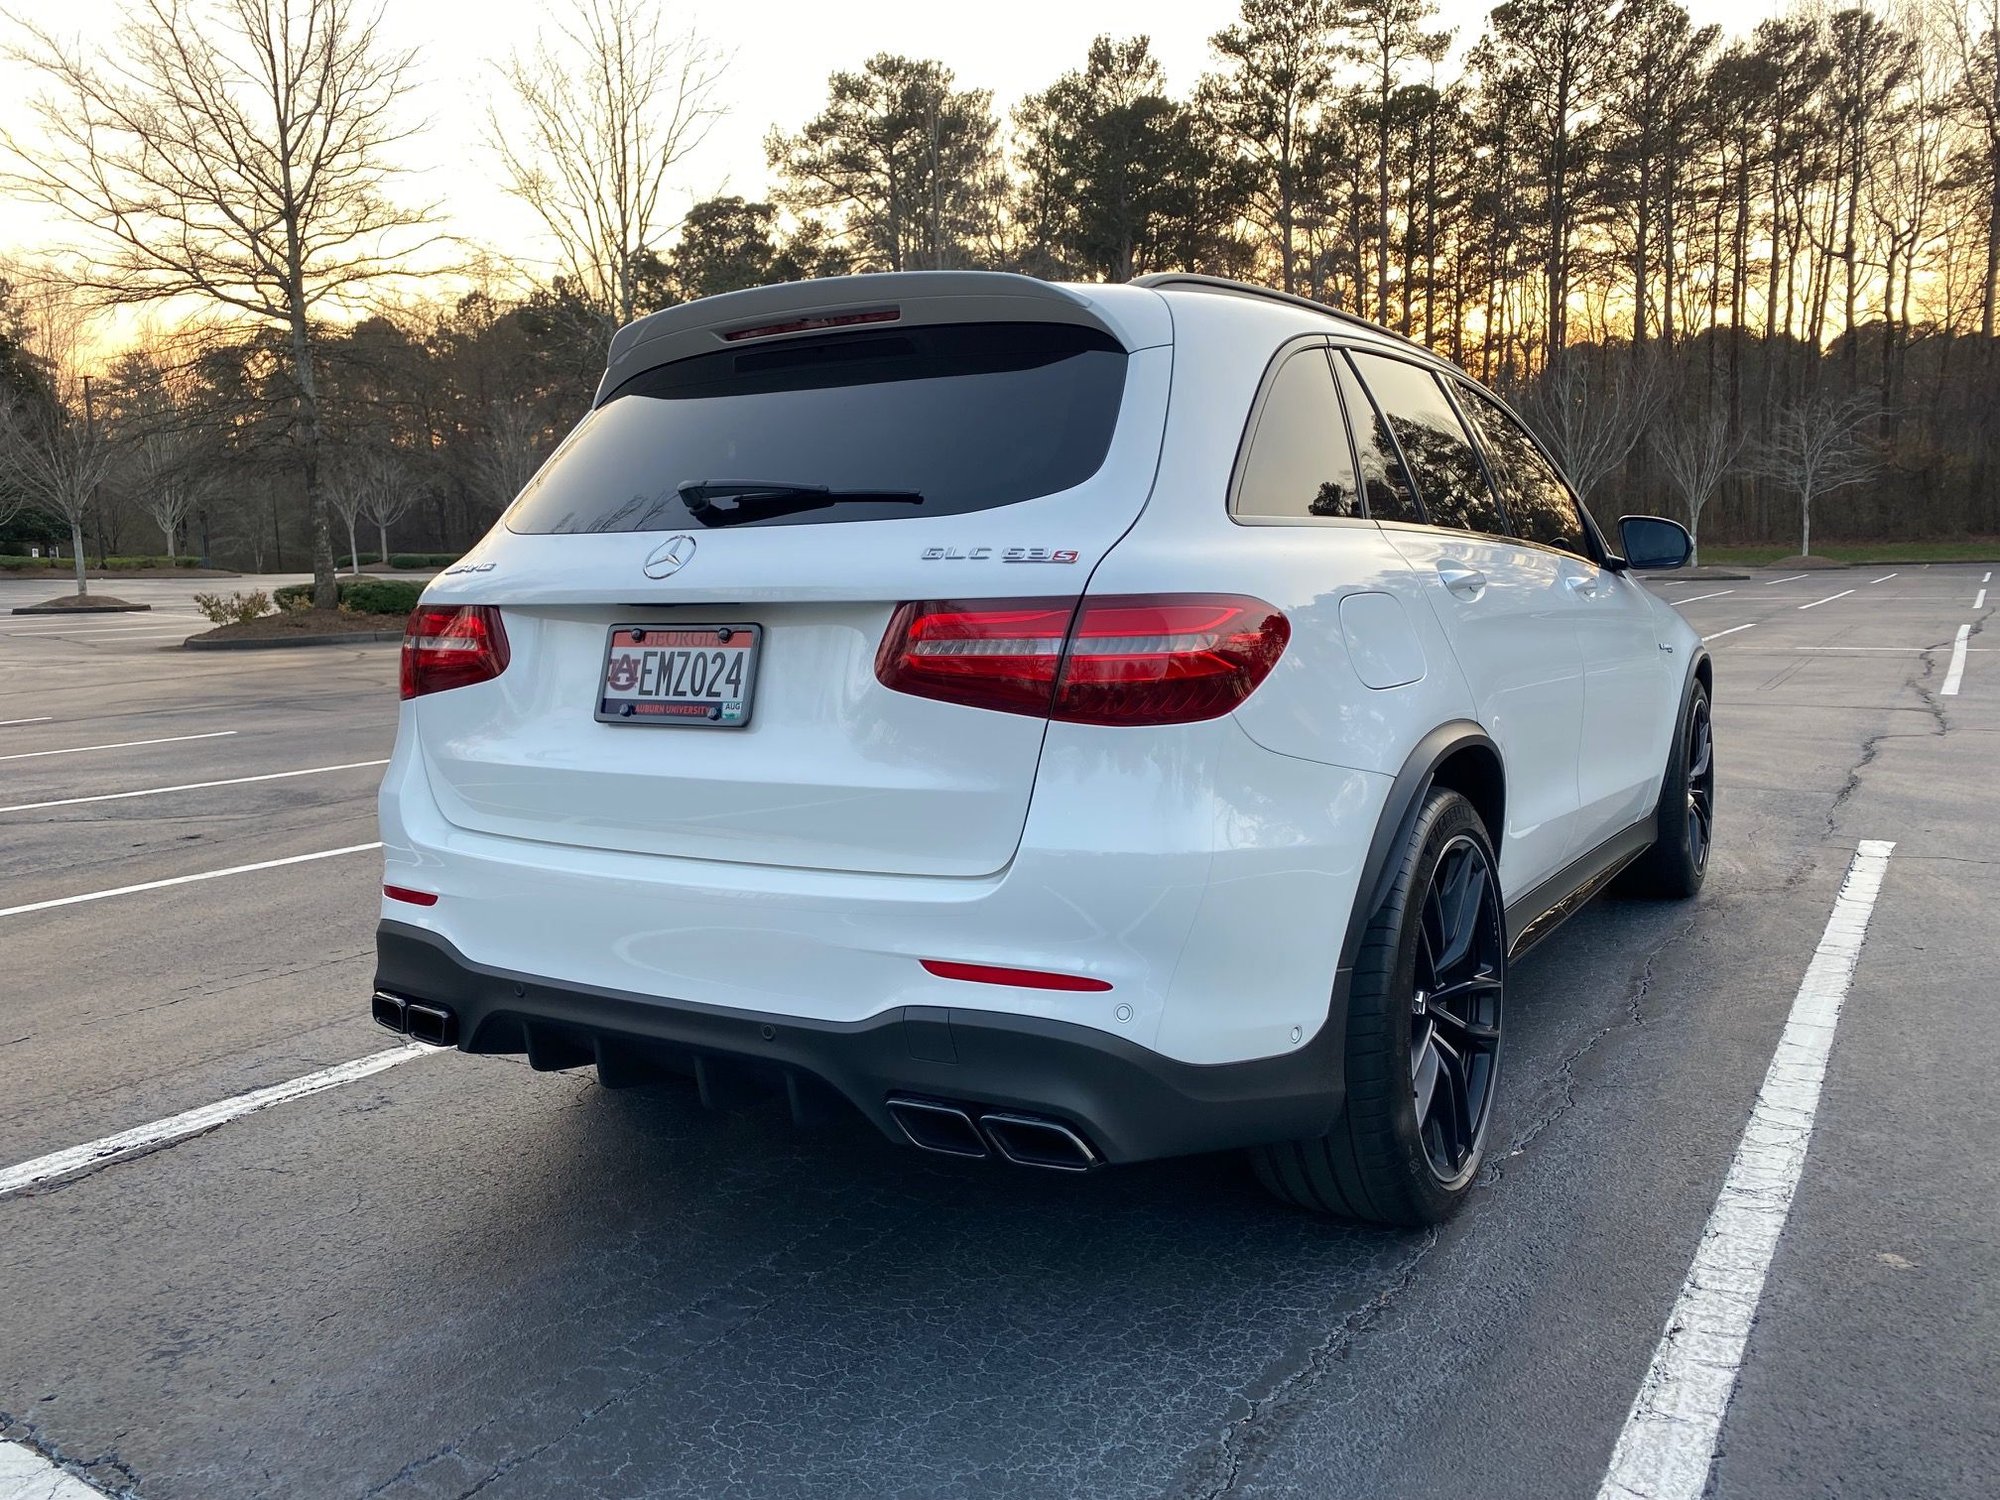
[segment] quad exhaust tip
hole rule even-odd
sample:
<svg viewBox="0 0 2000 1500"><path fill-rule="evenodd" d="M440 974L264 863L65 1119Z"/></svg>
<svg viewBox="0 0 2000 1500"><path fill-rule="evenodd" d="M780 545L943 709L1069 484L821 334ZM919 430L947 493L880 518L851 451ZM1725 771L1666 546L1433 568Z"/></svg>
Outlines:
<svg viewBox="0 0 2000 1500"><path fill-rule="evenodd" d="M995 1153L1013 1164L1065 1171L1086 1171L1102 1164L1102 1158L1078 1132L1056 1120L1011 1113L979 1113L976 1118L972 1109L938 1101L893 1097L886 1102L890 1114L912 1144L931 1152L976 1159Z"/></svg>
<svg viewBox="0 0 2000 1500"><path fill-rule="evenodd" d="M371 1013L377 1022L392 1031L429 1045L443 1047L455 1045L457 1040L457 1017L449 1008L413 1001L378 989L372 996Z"/></svg>

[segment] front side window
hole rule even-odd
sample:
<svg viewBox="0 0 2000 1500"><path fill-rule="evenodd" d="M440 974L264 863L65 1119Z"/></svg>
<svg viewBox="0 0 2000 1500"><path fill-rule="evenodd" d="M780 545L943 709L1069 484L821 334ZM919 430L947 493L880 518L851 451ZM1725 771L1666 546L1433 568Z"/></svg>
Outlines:
<svg viewBox="0 0 2000 1500"><path fill-rule="evenodd" d="M1110 335L1077 325L990 323L915 326L819 336L711 353L662 365L629 378L586 418L518 497L504 520L516 533L599 533L865 521L960 514L1009 505L1079 486L1102 466L1115 433L1128 357Z"/></svg>
<svg viewBox="0 0 2000 1500"><path fill-rule="evenodd" d="M1519 538L1582 556L1588 556L1584 525L1573 493L1524 428L1489 396L1474 386L1460 383L1461 403L1482 440L1502 488L1510 521Z"/></svg>
<svg viewBox="0 0 2000 1500"><path fill-rule="evenodd" d="M1480 458L1436 376L1415 364L1356 350L1349 354L1394 434L1431 524L1500 536L1508 535L1506 523Z"/></svg>
<svg viewBox="0 0 2000 1500"><path fill-rule="evenodd" d="M1324 347L1312 346L1295 351L1280 368L1266 392L1248 448L1234 506L1238 516L1291 519L1326 518L1359 518L1364 514L1347 439L1345 424Z"/></svg>

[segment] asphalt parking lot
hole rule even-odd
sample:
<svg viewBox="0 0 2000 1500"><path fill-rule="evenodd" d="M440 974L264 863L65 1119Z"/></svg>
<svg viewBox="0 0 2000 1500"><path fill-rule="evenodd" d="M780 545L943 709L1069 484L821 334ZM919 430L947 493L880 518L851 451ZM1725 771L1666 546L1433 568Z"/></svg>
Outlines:
<svg viewBox="0 0 2000 1500"><path fill-rule="evenodd" d="M1596 902L1515 971L1493 1164L1465 1213L1432 1234L1333 1228L1268 1200L1233 1159L1193 1159L1074 1178L922 1157L851 1123L799 1132L778 1107L713 1115L677 1089L606 1092L587 1074L538 1074L516 1060L405 1052L367 1019L378 883L373 794L395 723L396 646L182 654L196 583L119 583L152 614L66 621L0 616L0 1499L58 1493L51 1464L108 1492L156 1499L461 1496L1597 1496L1606 1477L1703 1239L1860 845L1892 842L1832 1042L1809 1144L1706 1480L1716 1496L1990 1496L2000 1479L2000 1103L1993 1036L2000 954L2000 657L1983 565L1908 566L1662 584L1714 652L1721 791L1716 863L1697 903ZM378 1054L384 1066L107 1159L45 1158ZM0 580L0 611L51 589ZM44 1477L9 1481L9 1453Z"/></svg>

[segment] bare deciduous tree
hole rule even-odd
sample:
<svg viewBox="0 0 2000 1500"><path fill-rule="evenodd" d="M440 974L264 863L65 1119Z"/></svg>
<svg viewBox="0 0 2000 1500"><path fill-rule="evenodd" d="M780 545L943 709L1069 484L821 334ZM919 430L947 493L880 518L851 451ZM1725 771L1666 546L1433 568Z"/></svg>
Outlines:
<svg viewBox="0 0 2000 1500"><path fill-rule="evenodd" d="M482 498L497 509L504 509L525 486L543 461L543 423L527 402L519 399L492 403L478 437L473 467Z"/></svg>
<svg viewBox="0 0 2000 1500"><path fill-rule="evenodd" d="M660 9L641 0L575 0L569 21L527 55L515 55L499 69L512 97L510 111L488 110L488 136L501 162L508 190L533 210L556 243L565 273L607 321L630 322L637 312L634 285L642 260L674 225L663 201L672 169L698 147L722 112L714 92L727 60L692 29L678 33L664 28Z"/></svg>
<svg viewBox="0 0 2000 1500"><path fill-rule="evenodd" d="M122 429L118 434L139 507L162 531L167 556L177 556L179 531L194 507L215 489L221 474L213 461L187 369L175 360L171 341L160 346L169 351L165 357L151 349L136 352L120 362L119 375L123 398Z"/></svg>
<svg viewBox="0 0 2000 1500"><path fill-rule="evenodd" d="M78 256L81 285L111 304L133 304L197 298L276 325L288 336L294 422L313 543L315 602L329 608L337 598L325 496L319 477L321 432L315 320L348 305L385 277L419 274L430 208L400 206L390 197L392 149L412 132L396 119L408 93L411 54L386 48L379 34L380 13L359 14L350 0L133 0L114 48L88 53L31 21L15 21L28 40L7 54L41 72L47 87L29 106L43 137L31 142L0 131L7 166L0 189L44 205L87 234Z"/></svg>
<svg viewBox="0 0 2000 1500"><path fill-rule="evenodd" d="M1740 458L1744 437L1732 433L1728 413L1720 404L1684 409L1663 420L1653 431L1653 447L1668 481L1683 503L1694 548L1690 561L1698 561L1700 514Z"/></svg>
<svg viewBox="0 0 2000 1500"><path fill-rule="evenodd" d="M1800 499L1802 532L1801 555L1810 555L1812 505L1820 496L1871 479L1881 468L1880 450L1870 434L1878 415L1874 402L1861 394L1840 398L1818 393L1778 409L1766 438L1752 453L1751 468Z"/></svg>
<svg viewBox="0 0 2000 1500"><path fill-rule="evenodd" d="M1592 499L1599 485L1622 465L1644 435L1661 400L1662 383L1658 361L1644 356L1613 357L1613 352L1571 348L1556 357L1520 401L1520 407L1586 500Z"/></svg>
<svg viewBox="0 0 2000 1500"><path fill-rule="evenodd" d="M359 575L357 524L365 503L368 481L365 471L368 460L366 452L344 452L335 456L326 466L322 481L328 503L344 524L349 547L351 574Z"/></svg>
<svg viewBox="0 0 2000 1500"><path fill-rule="evenodd" d="M392 454L375 451L366 456L363 466L362 512L378 527L379 561L385 565L389 558L388 529L408 511L417 493L406 464Z"/></svg>
<svg viewBox="0 0 2000 1500"><path fill-rule="evenodd" d="M78 596L88 593L82 526L111 463L114 452L107 433L89 409L88 377L80 369L86 334L84 312L62 287L47 283L39 288L30 306L26 329L27 342L44 376L44 390L12 397L0 415L0 494L13 493L17 505L45 510L69 523Z"/></svg>

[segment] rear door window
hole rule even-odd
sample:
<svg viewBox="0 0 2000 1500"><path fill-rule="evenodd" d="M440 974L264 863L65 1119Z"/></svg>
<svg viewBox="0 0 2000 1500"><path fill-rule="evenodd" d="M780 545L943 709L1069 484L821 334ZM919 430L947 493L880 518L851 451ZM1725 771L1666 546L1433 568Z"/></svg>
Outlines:
<svg viewBox="0 0 2000 1500"><path fill-rule="evenodd" d="M1300 348L1285 361L1267 389L1252 434L1234 502L1238 516L1300 520L1316 518L1361 518L1363 513L1342 411L1323 345Z"/></svg>
<svg viewBox="0 0 2000 1500"><path fill-rule="evenodd" d="M1573 493L1524 428L1491 397L1476 387L1460 382L1460 401L1481 438L1502 489L1510 522L1517 537L1581 556L1588 556L1583 520Z"/></svg>
<svg viewBox="0 0 2000 1500"><path fill-rule="evenodd" d="M1422 522L1424 518L1417 500L1415 488L1406 471L1387 422L1343 354L1336 352L1332 361L1350 425L1370 517L1378 521Z"/></svg>
<svg viewBox="0 0 2000 1500"><path fill-rule="evenodd" d="M869 330L720 351L646 370L623 383L581 423L516 500L505 521L517 533L604 533L879 520L961 514L1014 504L1081 485L1101 467L1111 445L1124 388L1127 355L1107 333L1074 325L980 323Z"/></svg>
<svg viewBox="0 0 2000 1500"><path fill-rule="evenodd" d="M1394 434L1431 524L1500 536L1508 535L1506 522L1479 455L1439 381L1430 371L1411 363L1356 350L1349 353Z"/></svg>

